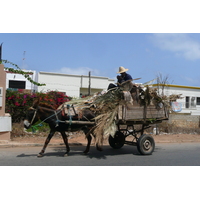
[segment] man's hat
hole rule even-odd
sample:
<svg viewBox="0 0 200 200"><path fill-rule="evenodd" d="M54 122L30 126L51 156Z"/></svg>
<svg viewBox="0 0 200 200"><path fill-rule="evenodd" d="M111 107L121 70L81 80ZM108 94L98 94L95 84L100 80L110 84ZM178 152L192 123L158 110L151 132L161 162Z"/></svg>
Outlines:
<svg viewBox="0 0 200 200"><path fill-rule="evenodd" d="M126 69L122 66L119 67L119 72L116 73L123 73L129 70L130 69Z"/></svg>

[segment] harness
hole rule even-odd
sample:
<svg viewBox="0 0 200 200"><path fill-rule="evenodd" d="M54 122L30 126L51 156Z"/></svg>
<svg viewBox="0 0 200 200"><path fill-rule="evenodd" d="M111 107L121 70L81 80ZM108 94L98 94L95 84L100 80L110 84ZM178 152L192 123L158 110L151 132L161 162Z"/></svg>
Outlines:
<svg viewBox="0 0 200 200"><path fill-rule="evenodd" d="M31 126L33 122L37 113L37 110L39 110L32 107L29 108L33 110L34 110L34 114L30 124Z"/></svg>
<svg viewBox="0 0 200 200"><path fill-rule="evenodd" d="M59 126L58 122L59 123L58 115L57 117L57 113L55 110L54 113L55 114L51 115L38 124L36 125L32 125L33 122L36 116L39 106L38 105L37 109L36 109L32 107L30 107L30 109L34 110L34 114L32 119L30 123L31 129L32 127L32 132L36 132L34 131L38 130L38 127L42 127L43 126L43 122L45 122L45 121L53 116L56 116L56 126L55 127ZM59 112L61 112L60 110Z"/></svg>
<svg viewBox="0 0 200 200"><path fill-rule="evenodd" d="M44 122L48 119L54 116L56 116L56 125L55 127L59 126L59 123L66 123L66 121L63 121L59 120L58 116L57 114L61 112L62 112L62 116L64 112L63 111L65 107L64 106L59 110L53 110L54 112L55 113L51 115L38 124L36 125L32 125L33 121L34 121L37 114L38 110L40 106L39 105L36 109L32 107L29 108L33 110L34 110L33 118L31 120L30 125L32 129L32 132L34 132L39 129L37 128L43 126L43 122ZM77 115L77 114L73 105L67 104L66 109L67 107L67 114L69 118L67 125L68 123L68 132L72 131L71 130L71 126L73 121L72 119L74 115L71 113L74 112L75 116ZM90 122L90 121L86 116L82 115L82 118L84 118L88 121ZM71 108L72 108L73 111L71 111L70 107ZM80 117L79 115L78 119Z"/></svg>

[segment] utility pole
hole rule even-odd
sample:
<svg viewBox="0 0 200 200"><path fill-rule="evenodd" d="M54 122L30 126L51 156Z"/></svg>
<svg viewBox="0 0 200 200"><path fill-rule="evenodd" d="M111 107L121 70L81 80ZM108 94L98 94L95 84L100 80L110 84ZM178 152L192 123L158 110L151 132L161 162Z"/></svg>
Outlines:
<svg viewBox="0 0 200 200"><path fill-rule="evenodd" d="M89 71L89 81L88 94L90 97L91 93L91 71Z"/></svg>
<svg viewBox="0 0 200 200"><path fill-rule="evenodd" d="M0 63L2 60L2 44L4 43L1 43L0 48Z"/></svg>

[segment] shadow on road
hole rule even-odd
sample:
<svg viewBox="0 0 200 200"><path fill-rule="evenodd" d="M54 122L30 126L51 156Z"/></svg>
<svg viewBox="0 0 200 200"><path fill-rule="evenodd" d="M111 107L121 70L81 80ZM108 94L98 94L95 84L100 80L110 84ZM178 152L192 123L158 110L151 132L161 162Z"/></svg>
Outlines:
<svg viewBox="0 0 200 200"><path fill-rule="evenodd" d="M71 149L68 155L69 156L85 156L91 159L95 158L98 159L106 159L108 155L109 156L125 155L129 155L131 154L135 156L145 156L140 154L135 146L124 145L121 149L114 149L109 146L103 146L103 151L99 151L95 149L97 148L93 146L91 146L90 151L87 155L82 152L86 149L85 148L84 146L73 146L69 148ZM46 151L44 155L46 157L63 157L65 153L66 149L64 145L62 146L47 147ZM28 154L24 153L17 156L18 157L37 157L37 154ZM155 147L154 153L160 148ZM38 153L39 153L41 149L39 149Z"/></svg>
<svg viewBox="0 0 200 200"><path fill-rule="evenodd" d="M45 158L46 156L53 157L63 157L64 153L62 152L48 152L44 154ZM35 154L24 154L24 153L16 156L19 157L37 157L37 155L39 152Z"/></svg>
<svg viewBox="0 0 200 200"><path fill-rule="evenodd" d="M137 147L133 146L125 145L120 149L114 149L109 146L103 146L103 151L99 151L93 146L92 145L90 151L87 155L82 152L86 149L85 148L84 146L75 146L71 147L70 146L71 150L68 155L69 156L84 156L91 159L95 158L98 159L107 159L107 156L125 155L129 155L131 154L134 156L143 156L145 155L141 155L137 150ZM65 153L66 149L64 145L63 146L49 147L46 150L44 157L63 157ZM35 154L24 154L24 153L17 156L18 157L37 157L39 151ZM158 148L155 148L154 152L156 152Z"/></svg>

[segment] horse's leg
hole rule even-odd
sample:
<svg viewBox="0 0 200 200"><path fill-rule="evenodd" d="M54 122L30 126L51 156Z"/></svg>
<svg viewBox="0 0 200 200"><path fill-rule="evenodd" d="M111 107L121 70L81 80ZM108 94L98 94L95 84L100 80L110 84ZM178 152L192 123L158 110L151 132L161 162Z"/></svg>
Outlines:
<svg viewBox="0 0 200 200"><path fill-rule="evenodd" d="M86 136L87 141L87 145L85 151L83 153L87 154L89 152L90 148L90 146L92 138L90 134L88 134L88 130L83 130Z"/></svg>
<svg viewBox="0 0 200 200"><path fill-rule="evenodd" d="M43 147L41 151L37 156L38 157L43 157L43 155L47 146L55 132L56 131L51 130L48 136L47 137Z"/></svg>
<svg viewBox="0 0 200 200"><path fill-rule="evenodd" d="M64 156L68 156L68 153L70 150L68 143L68 139L66 134L65 131L62 131L61 134L64 142L66 146L66 154L65 152Z"/></svg>
<svg viewBox="0 0 200 200"><path fill-rule="evenodd" d="M98 145L99 142L96 141L96 148L98 151L103 151L103 150L99 144ZM95 139L96 140L96 139L95 135L93 135ZM100 141L100 143L103 143L103 142Z"/></svg>
<svg viewBox="0 0 200 200"><path fill-rule="evenodd" d="M102 147L97 144L96 145L96 149L99 151L103 151Z"/></svg>
<svg viewBox="0 0 200 200"><path fill-rule="evenodd" d="M86 154L89 152L92 138L91 134L88 134L88 130L84 130L84 132L86 136L88 142L86 148L84 152ZM97 143L96 145L96 149L99 151L102 151L101 145L100 147Z"/></svg>

